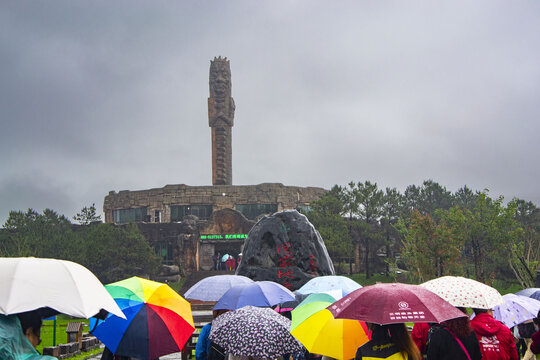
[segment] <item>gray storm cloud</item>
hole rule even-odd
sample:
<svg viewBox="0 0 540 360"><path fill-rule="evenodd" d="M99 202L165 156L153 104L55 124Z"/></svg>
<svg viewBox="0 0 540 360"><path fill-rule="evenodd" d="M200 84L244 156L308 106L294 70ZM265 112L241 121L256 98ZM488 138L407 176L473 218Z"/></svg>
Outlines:
<svg viewBox="0 0 540 360"><path fill-rule="evenodd" d="M3 224L10 210L51 208L69 217L85 206L95 203L99 210L109 190L144 189L173 184L205 185L211 183L211 157L207 110L209 60L221 54L231 60L233 95L237 106L233 136L233 183L281 182L290 185L329 187L366 179L403 190L407 186L431 178L454 191L465 184L474 189L490 189L493 196L518 197L540 203L539 177L540 51L536 45L540 31L540 3L491 1L415 2L386 2L268 1L247 1L166 3L132 1L75 3L66 1L1 3L0 8L0 153L0 219Z"/></svg>

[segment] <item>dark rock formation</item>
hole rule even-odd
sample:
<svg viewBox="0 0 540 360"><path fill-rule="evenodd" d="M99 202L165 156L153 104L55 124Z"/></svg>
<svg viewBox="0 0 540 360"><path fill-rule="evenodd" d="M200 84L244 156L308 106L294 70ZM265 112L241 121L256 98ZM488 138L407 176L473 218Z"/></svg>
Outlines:
<svg viewBox="0 0 540 360"><path fill-rule="evenodd" d="M312 278L318 276L335 274L334 267L321 236L305 216L294 210L286 210L261 219L250 231L244 245L242 261L237 269L236 274L246 276L256 281L268 280L277 282L292 290L296 290Z"/></svg>

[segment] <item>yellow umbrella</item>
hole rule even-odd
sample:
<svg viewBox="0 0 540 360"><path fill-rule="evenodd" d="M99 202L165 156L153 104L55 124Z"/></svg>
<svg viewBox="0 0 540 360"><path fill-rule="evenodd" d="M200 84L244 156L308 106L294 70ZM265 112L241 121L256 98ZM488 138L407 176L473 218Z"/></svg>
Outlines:
<svg viewBox="0 0 540 360"><path fill-rule="evenodd" d="M366 343L369 339L367 325L361 321L345 319L335 319L331 313L325 308L332 303L320 301L321 302L314 302L298 307L292 311L292 315L291 334L297 338L306 348L309 352L324 355L338 359L354 359L357 348Z"/></svg>

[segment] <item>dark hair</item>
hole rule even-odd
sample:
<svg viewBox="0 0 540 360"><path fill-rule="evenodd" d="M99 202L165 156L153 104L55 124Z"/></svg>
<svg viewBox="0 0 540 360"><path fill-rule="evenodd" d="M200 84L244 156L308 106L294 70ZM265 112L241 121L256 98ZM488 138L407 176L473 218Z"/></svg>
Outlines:
<svg viewBox="0 0 540 360"><path fill-rule="evenodd" d="M459 338L463 339L467 337L471 334L473 330L470 324L470 321L468 317L463 317L461 318L457 318L449 320L443 323L449 330Z"/></svg>
<svg viewBox="0 0 540 360"><path fill-rule="evenodd" d="M477 315L483 313L487 313L488 311L488 309L483 309L473 308L472 310L474 311L475 315Z"/></svg>
<svg viewBox="0 0 540 360"><path fill-rule="evenodd" d="M540 309L539 311L536 318L533 319L533 322L538 325L540 325Z"/></svg>
<svg viewBox="0 0 540 360"><path fill-rule="evenodd" d="M387 341L394 343L400 352L408 355L408 360L421 360L421 355L418 348L412 339L404 323L399 323L397 324L379 325L375 324L371 324L372 335L372 339Z"/></svg>
<svg viewBox="0 0 540 360"><path fill-rule="evenodd" d="M42 324L42 320L39 312L35 311L26 312L17 314L24 334L26 334L27 329L32 328L32 332L36 335L38 335L40 331Z"/></svg>

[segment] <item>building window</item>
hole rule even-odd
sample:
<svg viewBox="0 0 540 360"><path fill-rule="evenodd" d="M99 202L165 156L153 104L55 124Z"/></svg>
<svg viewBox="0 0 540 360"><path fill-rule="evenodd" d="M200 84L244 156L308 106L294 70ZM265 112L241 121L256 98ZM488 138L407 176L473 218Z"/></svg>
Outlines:
<svg viewBox="0 0 540 360"><path fill-rule="evenodd" d="M278 206L277 204L236 204L236 210L242 213L245 217L249 219L254 220L259 216L263 214L271 214L277 212Z"/></svg>
<svg viewBox="0 0 540 360"><path fill-rule="evenodd" d="M154 222L156 223L160 223L161 221L161 211L157 210L155 210L154 213Z"/></svg>
<svg viewBox="0 0 540 360"><path fill-rule="evenodd" d="M200 219L204 220L209 219L213 211L213 205L178 205L174 206L171 206L171 222L179 221L183 221L184 217L188 215L192 215L196 216Z"/></svg>
<svg viewBox="0 0 540 360"><path fill-rule="evenodd" d="M157 242L153 244L154 249L157 256L161 259L163 264L170 265L174 264L173 255L173 251L172 246L170 243L162 241L163 242Z"/></svg>
<svg viewBox="0 0 540 360"><path fill-rule="evenodd" d="M306 214L310 212L311 210L311 206L308 204L299 204L297 208L298 211L304 214Z"/></svg>
<svg viewBox="0 0 540 360"><path fill-rule="evenodd" d="M123 223L147 221L147 207L141 207L139 208L123 209L113 210L113 222L118 224Z"/></svg>

